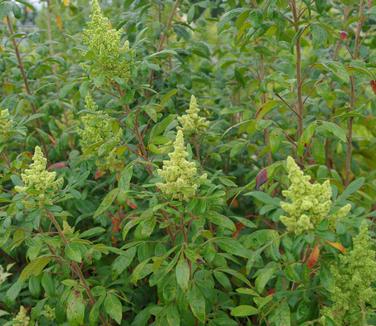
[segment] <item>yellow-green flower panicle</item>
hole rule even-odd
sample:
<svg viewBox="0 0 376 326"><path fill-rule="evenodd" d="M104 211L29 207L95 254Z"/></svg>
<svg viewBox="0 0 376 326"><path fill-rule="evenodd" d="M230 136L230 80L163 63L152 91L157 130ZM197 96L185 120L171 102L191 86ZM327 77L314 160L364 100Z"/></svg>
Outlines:
<svg viewBox="0 0 376 326"><path fill-rule="evenodd" d="M329 181L326 181L322 184L310 182L310 176L305 175L295 162L293 158L288 157L287 164L288 177L290 181L290 187L281 193L287 198L287 202L281 202L281 207L287 214L280 217L281 222L286 226L288 231L297 234L312 230L322 221L327 218L332 228L334 227L337 219L346 216L351 209L351 205L347 205L343 207L334 214L329 214L333 204L331 199L332 193Z"/></svg>
<svg viewBox="0 0 376 326"><path fill-rule="evenodd" d="M97 0L93 0L92 7L91 21L87 24L87 28L83 31L83 41L87 48L85 55L90 62L88 68L91 78L103 78L108 81L115 81L118 77L124 81L129 80L134 59L134 51L129 48L129 44L127 41L121 46L121 35L120 31L113 29L108 18L103 15Z"/></svg>
<svg viewBox="0 0 376 326"><path fill-rule="evenodd" d="M12 265L8 265L9 267L8 266L6 270L5 271L2 265L0 265L0 285L6 281L12 274L7 271L9 270L11 266Z"/></svg>
<svg viewBox="0 0 376 326"><path fill-rule="evenodd" d="M47 160L44 156L40 147L36 145L34 154L32 160L34 161L30 165L29 169L25 169L24 173L20 174L24 185L15 187L15 191L22 193L26 193L37 200L41 204L51 204L53 198L61 188L63 184L63 178L56 178L56 172L51 172L47 170Z"/></svg>
<svg viewBox="0 0 376 326"><path fill-rule="evenodd" d="M0 127L1 125L0 134L0 145L6 142L9 138L12 132L12 129L14 125L9 113L8 109L5 109L1 110L0 108Z"/></svg>
<svg viewBox="0 0 376 326"><path fill-rule="evenodd" d="M372 311L376 308L376 292L373 286L376 281L376 252L372 247L372 240L369 235L367 226L364 222L361 226L359 234L353 240L353 249L340 257L339 264L333 267L331 271L333 276L334 281L332 286L330 298L334 305L324 309L323 314L324 318L329 317L337 326L347 325L356 326L367 325L367 318Z"/></svg>
<svg viewBox="0 0 376 326"><path fill-rule="evenodd" d="M80 144L83 154L88 157L92 156L96 157L96 164L99 169L103 171L108 170L112 171L116 169L116 166L121 164L117 149L122 140L123 132L117 121L102 111L97 109L98 107L89 94L86 98L86 107L91 112L82 116L81 121L83 127L78 129L78 133L80 137Z"/></svg>
<svg viewBox="0 0 376 326"><path fill-rule="evenodd" d="M187 201L196 195L198 189L201 183L207 178L206 174L199 176L197 169L196 164L187 160L188 153L187 153L184 142L184 138L182 130L178 130L175 142L174 143L174 151L168 155L171 159L163 161L163 168L157 171L158 174L164 181L156 184L163 194L170 198L183 201L183 200Z"/></svg>
<svg viewBox="0 0 376 326"><path fill-rule="evenodd" d="M197 101L193 94L191 97L189 109L187 110L185 115L178 117L178 121L179 121L182 127L181 128L185 135L189 136L194 134L198 135L203 133L208 129L209 123L206 118L199 115L200 111Z"/></svg>
<svg viewBox="0 0 376 326"><path fill-rule="evenodd" d="M20 306L20 309L18 313L14 319L13 317L12 324L12 325L17 326L29 326L30 324L30 318L27 314L27 310L22 306Z"/></svg>
<svg viewBox="0 0 376 326"><path fill-rule="evenodd" d="M55 308L52 308L50 305L46 304L45 304L41 313L45 318L51 321L54 321L56 317Z"/></svg>

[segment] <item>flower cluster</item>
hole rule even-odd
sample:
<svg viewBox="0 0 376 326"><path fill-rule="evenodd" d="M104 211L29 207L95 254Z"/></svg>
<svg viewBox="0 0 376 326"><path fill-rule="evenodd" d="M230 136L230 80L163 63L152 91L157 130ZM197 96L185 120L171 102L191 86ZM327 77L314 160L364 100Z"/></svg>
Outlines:
<svg viewBox="0 0 376 326"><path fill-rule="evenodd" d="M15 189L18 192L22 193L26 193L34 198L41 204L52 204L52 199L56 194L57 191L62 187L63 183L63 178L56 178L56 172L50 172L46 169L47 165L47 160L44 156L40 147L36 145L34 154L32 159L33 163L30 164L30 168L25 170L21 175L22 180L24 184L23 186L16 186Z"/></svg>
<svg viewBox="0 0 376 326"><path fill-rule="evenodd" d="M85 55L90 61L89 72L92 78L100 77L110 81L113 81L119 78L125 81L129 80L134 58L134 51L129 48L129 43L125 42L121 47L121 35L120 31L113 29L108 18L103 15L97 0L93 0L91 19L83 33L83 41L87 48Z"/></svg>
<svg viewBox="0 0 376 326"><path fill-rule="evenodd" d="M337 220L347 215L351 208L349 204L343 207L333 214L330 214L332 203L331 198L332 194L330 184L328 180L322 184L310 182L310 176L304 175L303 171L298 167L293 158L288 157L287 162L288 177L291 183L289 189L282 192L284 196L288 199L288 202L281 202L281 208L289 215L280 217L281 222L286 226L288 231L296 234L300 234L306 231L312 230L322 221L327 218L331 227L334 227Z"/></svg>
<svg viewBox="0 0 376 326"><path fill-rule="evenodd" d="M178 118L184 132L184 134L188 136L194 134L202 134L208 128L209 122L204 117L200 117L199 114L200 110L196 99L193 94L191 97L189 109L188 109L186 114Z"/></svg>
<svg viewBox="0 0 376 326"><path fill-rule="evenodd" d="M8 265L5 272L4 267L0 265L0 285L5 282L8 278L8 277L12 275L12 274L7 271L10 269L11 265Z"/></svg>
<svg viewBox="0 0 376 326"><path fill-rule="evenodd" d="M27 314L27 310L22 306L20 306L20 309L18 313L14 319L13 317L12 324L12 325L17 326L29 326L30 322L30 318Z"/></svg>
<svg viewBox="0 0 376 326"><path fill-rule="evenodd" d="M52 308L50 305L46 304L45 304L43 308L42 313L47 319L52 321L55 320L55 308Z"/></svg>
<svg viewBox="0 0 376 326"><path fill-rule="evenodd" d="M81 119L83 126L84 127L77 130L80 137L80 145L84 155L91 157L93 154L96 158L96 165L101 170L113 170L119 162L117 147L121 141L123 132L117 121L109 116L109 115L98 109L98 107L95 103L89 94L86 98L86 107L90 112L84 115Z"/></svg>
<svg viewBox="0 0 376 326"><path fill-rule="evenodd" d="M4 110L0 110L0 124L1 128L0 133L0 143L4 143L8 140L12 130L13 126L13 122L11 119L8 109L2 109Z"/></svg>
<svg viewBox="0 0 376 326"><path fill-rule="evenodd" d="M366 223L362 223L359 234L353 239L353 249L340 257L339 264L332 268L332 272L334 281L331 291L331 299L333 305L324 309L323 315L330 318L336 325L351 325L356 326L367 325L367 318L368 314L372 308L376 308L376 292L372 285L376 283L376 252L372 247L372 240L369 235Z"/></svg>
<svg viewBox="0 0 376 326"><path fill-rule="evenodd" d="M157 187L166 195L174 199L183 200L188 200L195 195L199 186L206 178L206 174L199 176L197 170L196 164L187 160L188 153L187 153L184 142L184 138L182 130L178 130L175 142L174 143L174 151L169 154L170 160L163 161L163 168L157 171L158 175L165 181L162 183L156 183Z"/></svg>

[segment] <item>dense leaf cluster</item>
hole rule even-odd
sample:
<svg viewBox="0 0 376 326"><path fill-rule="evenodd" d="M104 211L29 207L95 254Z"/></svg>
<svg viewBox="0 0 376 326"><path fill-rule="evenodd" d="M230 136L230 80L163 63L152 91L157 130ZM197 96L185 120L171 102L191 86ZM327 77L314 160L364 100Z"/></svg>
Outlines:
<svg viewBox="0 0 376 326"><path fill-rule="evenodd" d="M374 224L376 187L376 125L375 6L372 1L238 0L120 0L56 0L42 1L0 0L0 96L0 325L38 325L225 326L248 325L282 326L293 325L376 325Z"/></svg>

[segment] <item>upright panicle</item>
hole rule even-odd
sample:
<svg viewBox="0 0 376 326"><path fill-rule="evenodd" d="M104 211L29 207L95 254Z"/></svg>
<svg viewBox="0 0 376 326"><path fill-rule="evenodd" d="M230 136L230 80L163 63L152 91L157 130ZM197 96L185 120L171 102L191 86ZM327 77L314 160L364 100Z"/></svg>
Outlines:
<svg viewBox="0 0 376 326"><path fill-rule="evenodd" d="M286 226L288 231L297 234L312 230L324 219L328 219L333 229L337 219L346 216L351 209L351 205L346 205L339 210L335 214L330 214L332 203L331 197L332 193L329 181L327 180L322 184L310 182L310 176L304 175L303 171L297 165L292 157L288 157L287 164L288 177L290 181L290 187L282 192L288 201L281 202L281 207L288 214L280 217L281 222Z"/></svg>
<svg viewBox="0 0 376 326"><path fill-rule="evenodd" d="M193 94L191 97L189 109L187 110L185 115L178 117L178 121L179 121L182 127L180 128L183 130L184 134L188 136L194 134L201 134L205 132L209 126L209 122L206 118L199 115L200 111L197 101Z"/></svg>
<svg viewBox="0 0 376 326"><path fill-rule="evenodd" d="M163 168L157 171L158 175L163 178L163 182L157 183L157 187L166 195L174 199L183 200L188 200L193 197L194 197L200 185L206 178L206 174L199 176L197 169L196 164L187 160L188 153L187 152L184 143L184 138L183 133L180 129L177 133L176 139L174 143L174 151L169 154L170 159L163 161Z"/></svg>

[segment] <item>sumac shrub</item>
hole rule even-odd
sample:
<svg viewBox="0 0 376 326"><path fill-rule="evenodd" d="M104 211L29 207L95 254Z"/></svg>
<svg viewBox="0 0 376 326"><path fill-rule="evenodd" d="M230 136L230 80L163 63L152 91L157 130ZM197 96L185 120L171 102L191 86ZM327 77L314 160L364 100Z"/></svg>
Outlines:
<svg viewBox="0 0 376 326"><path fill-rule="evenodd" d="M375 8L372 1L230 0L203 1L183 0L125 0L121 1L55 0L42 1L0 0L0 85L0 325L126 325L215 326L250 325L280 326L297 325L376 325L376 254L374 246L376 178L376 125Z"/></svg>

